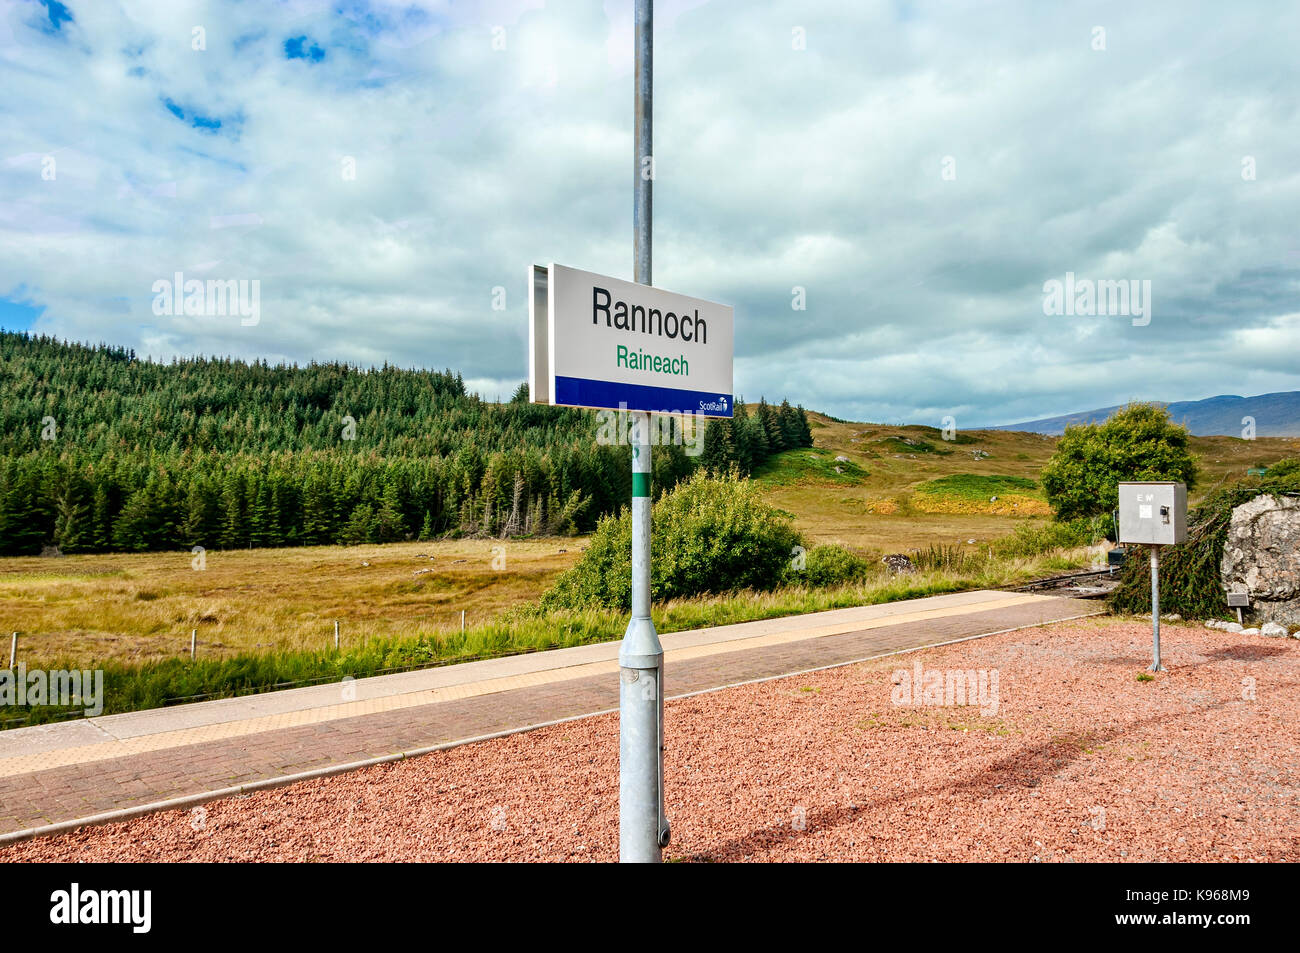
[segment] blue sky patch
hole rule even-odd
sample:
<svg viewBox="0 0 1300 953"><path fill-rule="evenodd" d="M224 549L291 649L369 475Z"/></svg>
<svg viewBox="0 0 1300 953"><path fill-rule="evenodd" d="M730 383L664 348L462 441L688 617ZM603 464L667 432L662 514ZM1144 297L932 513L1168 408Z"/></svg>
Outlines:
<svg viewBox="0 0 1300 953"><path fill-rule="evenodd" d="M295 37L284 40L285 59L304 59L314 63L320 62L325 56L325 50L314 41L309 40L306 35Z"/></svg>
<svg viewBox="0 0 1300 953"><path fill-rule="evenodd" d="M335 6L335 14L352 22L373 39L387 33L400 35L407 31L426 27L436 22L445 26L445 18L436 18L427 10L414 4L401 8L386 6L382 12L376 9L366 0L344 0Z"/></svg>
<svg viewBox="0 0 1300 953"><path fill-rule="evenodd" d="M223 122L220 118L203 115L193 110L186 109L168 97L164 97L162 101L165 107L177 118L186 122L194 128L210 132L214 132L223 128ZM238 116L237 121L243 118Z"/></svg>
<svg viewBox="0 0 1300 953"><path fill-rule="evenodd" d="M35 322L45 310L45 306L38 306L10 297L0 297L0 328L13 331L30 330Z"/></svg>
<svg viewBox="0 0 1300 953"><path fill-rule="evenodd" d="M74 22L74 18L67 6L57 0L40 0L41 5L45 7L48 17L48 25L42 24L40 28L43 32L51 34L60 32L63 23Z"/></svg>

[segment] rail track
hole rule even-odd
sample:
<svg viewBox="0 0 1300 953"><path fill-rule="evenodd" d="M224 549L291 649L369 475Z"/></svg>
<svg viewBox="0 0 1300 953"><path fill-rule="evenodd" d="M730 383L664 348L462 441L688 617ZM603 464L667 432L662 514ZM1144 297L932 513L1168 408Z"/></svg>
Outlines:
<svg viewBox="0 0 1300 953"><path fill-rule="evenodd" d="M1079 598L1103 598L1119 583L1119 573L1109 568L1095 570L1086 570L1037 579L1019 586L1009 587L1009 591L1022 592L1034 592L1067 590L1069 595Z"/></svg>

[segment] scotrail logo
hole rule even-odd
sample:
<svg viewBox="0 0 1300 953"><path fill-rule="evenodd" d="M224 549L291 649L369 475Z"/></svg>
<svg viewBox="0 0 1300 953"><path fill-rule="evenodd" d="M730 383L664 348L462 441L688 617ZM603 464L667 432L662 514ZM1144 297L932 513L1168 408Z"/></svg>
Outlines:
<svg viewBox="0 0 1300 953"><path fill-rule="evenodd" d="M141 934L150 932L152 899L150 890L84 890L74 881L68 890L56 890L51 895L50 923L58 925L117 925L126 924L131 926L134 933Z"/></svg>
<svg viewBox="0 0 1300 953"><path fill-rule="evenodd" d="M726 414L728 411L728 398L724 396L720 396L716 400L710 401L705 401L701 400L699 406L699 412L704 413L719 413Z"/></svg>

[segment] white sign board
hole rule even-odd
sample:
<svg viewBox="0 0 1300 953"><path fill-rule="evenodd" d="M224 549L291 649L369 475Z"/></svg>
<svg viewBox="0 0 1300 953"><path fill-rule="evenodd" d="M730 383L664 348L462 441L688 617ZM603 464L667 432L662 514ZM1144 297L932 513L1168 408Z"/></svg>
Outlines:
<svg viewBox="0 0 1300 953"><path fill-rule="evenodd" d="M627 281L554 264L530 267L530 393L532 402L564 406L723 417L733 416L732 376L734 317L733 307Z"/></svg>

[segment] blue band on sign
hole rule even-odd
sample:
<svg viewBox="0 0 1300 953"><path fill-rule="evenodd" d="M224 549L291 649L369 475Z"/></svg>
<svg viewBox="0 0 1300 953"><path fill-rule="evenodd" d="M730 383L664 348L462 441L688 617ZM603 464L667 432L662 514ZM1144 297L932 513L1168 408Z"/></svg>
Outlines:
<svg viewBox="0 0 1300 953"><path fill-rule="evenodd" d="M631 411L646 411L660 413L694 413L717 417L733 417L732 395L635 384L611 382L556 376L553 404L617 410L622 406Z"/></svg>

